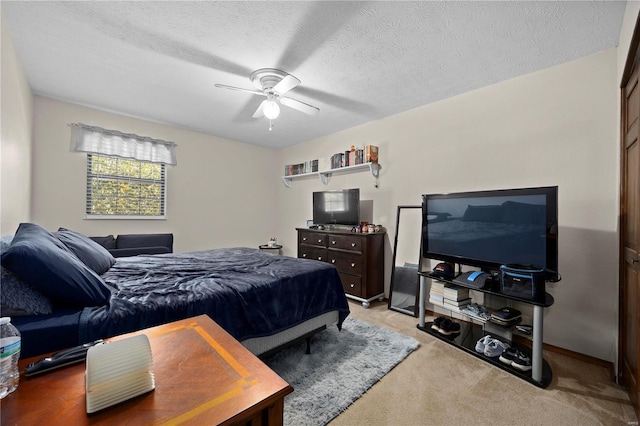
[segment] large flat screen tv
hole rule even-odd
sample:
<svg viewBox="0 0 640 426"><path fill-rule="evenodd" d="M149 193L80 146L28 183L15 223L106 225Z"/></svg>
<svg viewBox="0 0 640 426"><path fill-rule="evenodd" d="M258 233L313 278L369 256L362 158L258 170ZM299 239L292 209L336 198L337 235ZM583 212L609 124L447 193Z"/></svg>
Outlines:
<svg viewBox="0 0 640 426"><path fill-rule="evenodd" d="M557 187L531 188L423 195L422 206L423 220L422 257L477 267L489 272L499 270L500 266L510 264L533 266L547 270L545 278L549 281L557 281L558 255Z"/></svg>
<svg viewBox="0 0 640 426"><path fill-rule="evenodd" d="M358 187L354 189L336 190L313 192L313 222L317 225L357 225L360 221L360 192Z"/></svg>

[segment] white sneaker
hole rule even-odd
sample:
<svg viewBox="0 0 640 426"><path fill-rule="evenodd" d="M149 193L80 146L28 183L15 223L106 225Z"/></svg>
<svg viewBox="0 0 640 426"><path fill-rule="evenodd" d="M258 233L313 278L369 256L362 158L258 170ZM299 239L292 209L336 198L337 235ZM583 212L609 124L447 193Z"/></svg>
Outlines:
<svg viewBox="0 0 640 426"><path fill-rule="evenodd" d="M475 348L475 351L479 353L484 353L486 345L490 343L493 339L490 335L486 335L477 341Z"/></svg>
<svg viewBox="0 0 640 426"><path fill-rule="evenodd" d="M511 346L496 339L494 339L485 346L484 355L488 357L496 357L501 355L504 351Z"/></svg>

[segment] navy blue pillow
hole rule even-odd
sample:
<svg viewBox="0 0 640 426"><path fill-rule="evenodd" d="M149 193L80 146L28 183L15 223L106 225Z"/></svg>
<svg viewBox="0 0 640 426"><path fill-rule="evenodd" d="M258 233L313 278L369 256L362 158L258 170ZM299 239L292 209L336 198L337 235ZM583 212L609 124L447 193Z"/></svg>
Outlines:
<svg viewBox="0 0 640 426"><path fill-rule="evenodd" d="M110 235L102 237L89 237L89 238L108 250L115 249L116 247L116 241L113 235L110 234Z"/></svg>
<svg viewBox="0 0 640 426"><path fill-rule="evenodd" d="M114 257L102 246L88 237L74 231L63 228L59 228L58 232L52 234L56 237L84 263L88 267L98 274L101 275L108 271L116 261Z"/></svg>
<svg viewBox="0 0 640 426"><path fill-rule="evenodd" d="M79 306L95 306L107 304L110 297L110 291L99 276L80 261L65 245L49 232L36 224L28 223L21 223L9 248L1 257L2 266L46 296L61 304Z"/></svg>

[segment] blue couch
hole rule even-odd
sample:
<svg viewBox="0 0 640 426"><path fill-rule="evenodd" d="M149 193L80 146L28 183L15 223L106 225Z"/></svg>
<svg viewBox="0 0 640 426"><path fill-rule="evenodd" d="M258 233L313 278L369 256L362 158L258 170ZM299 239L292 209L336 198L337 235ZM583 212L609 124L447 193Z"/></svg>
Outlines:
<svg viewBox="0 0 640 426"><path fill-rule="evenodd" d="M147 254L160 254L173 252L173 233L166 233L162 234L121 234L116 237L110 235L103 237L89 237L104 247L110 252L113 257L123 257Z"/></svg>

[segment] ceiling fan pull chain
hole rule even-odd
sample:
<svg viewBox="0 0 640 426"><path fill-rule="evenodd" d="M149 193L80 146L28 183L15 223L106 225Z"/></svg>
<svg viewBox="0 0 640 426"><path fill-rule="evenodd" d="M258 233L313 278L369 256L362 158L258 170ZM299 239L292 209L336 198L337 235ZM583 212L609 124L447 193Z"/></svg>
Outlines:
<svg viewBox="0 0 640 426"><path fill-rule="evenodd" d="M273 124L272 123L272 119L269 119L270 124L269 127L269 131L272 131Z"/></svg>

